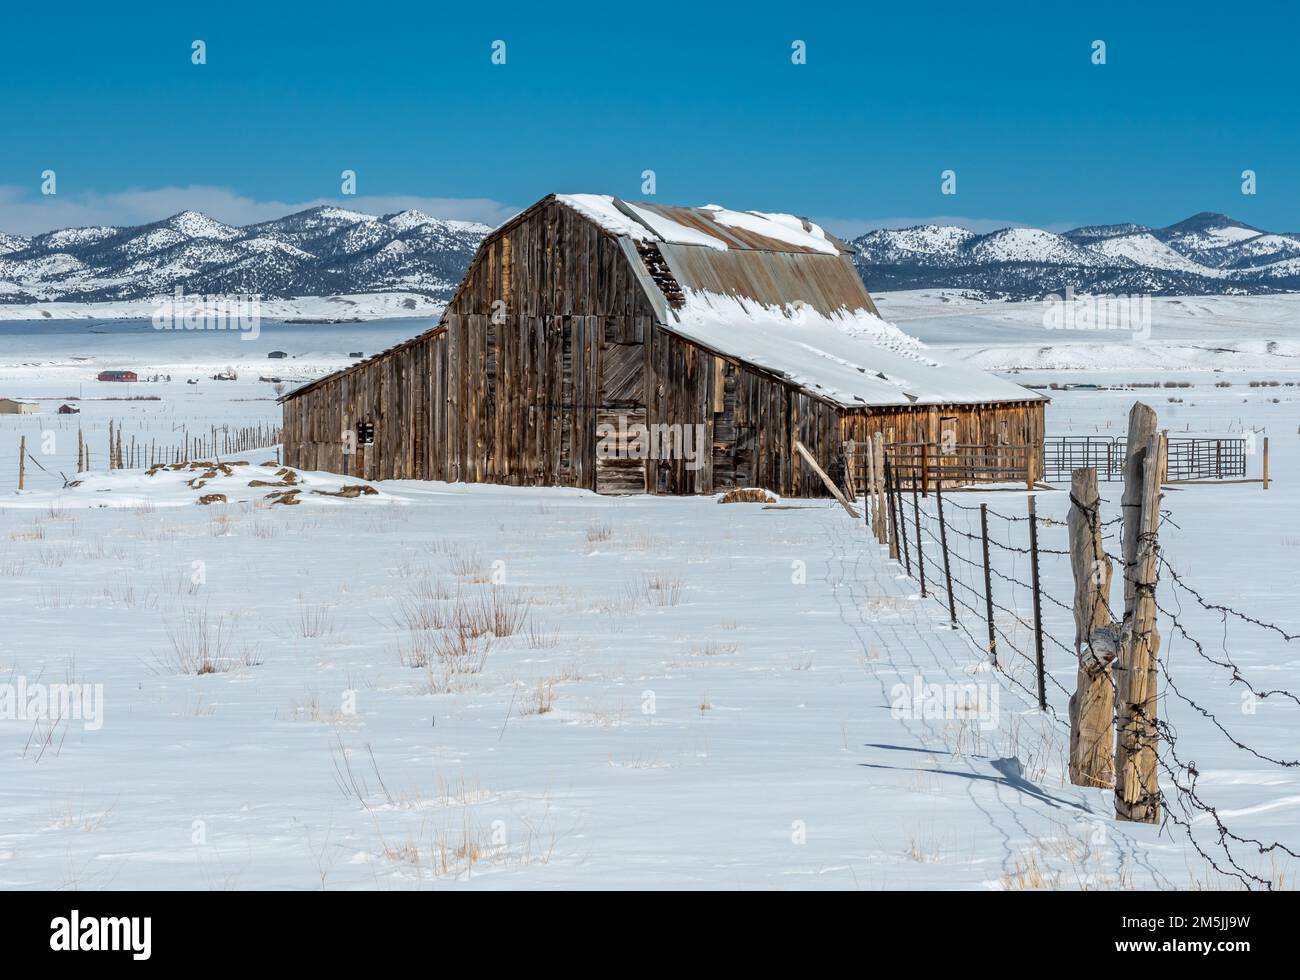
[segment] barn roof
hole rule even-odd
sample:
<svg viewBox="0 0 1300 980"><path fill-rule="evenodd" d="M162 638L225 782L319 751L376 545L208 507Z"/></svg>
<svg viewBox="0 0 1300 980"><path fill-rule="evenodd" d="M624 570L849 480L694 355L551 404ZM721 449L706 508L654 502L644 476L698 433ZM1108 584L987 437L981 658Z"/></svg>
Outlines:
<svg viewBox="0 0 1300 980"><path fill-rule="evenodd" d="M854 250L811 221L790 214L734 211L712 204L699 207L686 207L643 202L626 202L608 195L562 194L556 198L616 234L625 234L635 240L648 240L707 247L717 251L765 251L831 255L852 254Z"/></svg>
<svg viewBox="0 0 1300 980"><path fill-rule="evenodd" d="M1039 393L959 363L947 363L893 325L883 321L850 258L854 250L810 220L787 214L729 210L720 206L684 207L622 200L608 195L565 194L549 196L495 229L479 249L554 200L569 207L618 240L664 328L717 353L739 359L843 407L1023 402L1047 400ZM435 328L329 377L357 370L440 329ZM280 401L296 397L327 379L321 378L285 394Z"/></svg>
<svg viewBox="0 0 1300 980"><path fill-rule="evenodd" d="M960 363L946 363L915 340L881 318L851 259L852 249L810 221L790 215L732 211L715 205L693 208L625 202L607 195L558 195L558 200L630 243L625 250L635 269L648 254L658 267L641 278L662 324L669 330L719 353L740 359L844 407L1014 402L1042 400L1041 394Z"/></svg>

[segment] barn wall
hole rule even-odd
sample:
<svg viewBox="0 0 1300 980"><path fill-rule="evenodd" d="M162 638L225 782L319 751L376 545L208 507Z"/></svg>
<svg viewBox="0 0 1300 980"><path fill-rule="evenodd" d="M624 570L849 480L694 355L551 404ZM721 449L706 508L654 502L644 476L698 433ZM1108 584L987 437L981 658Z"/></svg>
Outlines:
<svg viewBox="0 0 1300 980"><path fill-rule="evenodd" d="M649 460L651 489L661 493L711 493L735 487L760 486L788 496L822 496L826 491L819 478L808 469L793 447L800 440L832 475L839 464L841 441L841 409L743 362L720 355L656 326L647 353L647 376L649 380L648 420L653 424L704 426L706 452L703 466L694 470L685 459Z"/></svg>
<svg viewBox="0 0 1300 980"><path fill-rule="evenodd" d="M328 378L284 403L283 436L286 463L299 468L344 473L368 479L425 479L434 478L434 447L439 444L443 424L440 402L434 395L441 390L443 352L446 342L445 331L437 331L419 337L363 364ZM354 455L345 455L345 433L368 421L374 425L374 444L357 446Z"/></svg>
<svg viewBox="0 0 1300 980"><path fill-rule="evenodd" d="M737 487L759 486L786 496L827 496L825 486L794 449L796 440L804 444L833 479L844 482L843 442L868 440L880 431L888 441L940 443L944 429L952 428L957 443L993 446L1003 444L1040 446L1036 471L1041 474L1045 403L1040 401L994 405L904 406L846 410L795 388L757 368L708 350L656 325L647 349L648 413L650 423L703 425L710 450L705 467L692 471L683 459L650 461L650 489L662 493L714 493Z"/></svg>
<svg viewBox="0 0 1300 980"><path fill-rule="evenodd" d="M629 422L644 421L644 341L654 314L617 241L563 205L545 202L484 242L436 330L323 381L284 402L286 462L295 466L353 473L369 479L407 478L534 485L567 485L616 492L641 492L646 488L643 461L597 460L597 425L623 416ZM345 461L341 433L361 421L374 422L376 440Z"/></svg>

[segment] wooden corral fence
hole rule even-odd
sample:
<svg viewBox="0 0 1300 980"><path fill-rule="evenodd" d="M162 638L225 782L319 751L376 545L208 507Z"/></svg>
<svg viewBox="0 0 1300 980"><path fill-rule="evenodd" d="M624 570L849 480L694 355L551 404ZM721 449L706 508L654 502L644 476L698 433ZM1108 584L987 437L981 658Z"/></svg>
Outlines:
<svg viewBox="0 0 1300 980"><path fill-rule="evenodd" d="M971 484L1014 483L1033 489L1042 471L1042 445L1012 444L975 445L962 443L946 445L927 442L894 442L883 447L896 484L905 489L918 488L924 496L937 486L954 487ZM846 464L855 481L865 480L868 468L866 444L845 443Z"/></svg>
<svg viewBox="0 0 1300 980"><path fill-rule="evenodd" d="M75 470L68 469L73 462L70 454L40 452L40 456L33 455L32 446L25 433L19 437L18 455L17 490L26 490L28 478L38 471L55 480L70 481L69 472L81 473L94 469L143 469L158 463L167 464L214 458L280 445L282 427L271 423L237 426L211 426L193 435L187 427L179 427L179 442L161 442L152 438L146 440L137 433L127 434L122 424L109 419L106 440L102 430L96 433L77 428Z"/></svg>
<svg viewBox="0 0 1300 980"><path fill-rule="evenodd" d="M123 469L146 468L157 463L167 464L249 451L279 444L281 437L281 426L264 424L237 427L227 426L211 426L207 432L191 435L187 429L182 430L182 442L172 445L159 445L155 440L145 443L132 436L126 440L120 427L115 429L110 419L106 457L108 469ZM78 431L78 472L91 468L91 449Z"/></svg>

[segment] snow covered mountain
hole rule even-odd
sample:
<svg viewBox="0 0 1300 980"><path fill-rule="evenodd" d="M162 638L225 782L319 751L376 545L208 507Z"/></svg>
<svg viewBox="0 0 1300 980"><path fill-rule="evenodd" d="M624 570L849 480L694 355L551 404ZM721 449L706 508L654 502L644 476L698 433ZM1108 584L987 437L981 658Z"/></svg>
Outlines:
<svg viewBox="0 0 1300 980"><path fill-rule="evenodd" d="M1300 290L1300 234L1268 233L1221 214L1203 213L1159 230L1136 224L1086 226L1059 234L1032 228L1009 228L982 235L961 228L933 225L871 231L852 242L859 254L854 258L869 289L962 288L993 298L1032 299L1074 288L1077 292L1167 295L1269 293Z"/></svg>
<svg viewBox="0 0 1300 980"><path fill-rule="evenodd" d="M379 217L328 205L237 228L190 210L145 226L68 228L26 238L0 233L0 305L58 301L87 303L144 299L171 292L178 285L191 293L255 293L274 298L402 291L448 300L489 227L476 223L439 219L411 210ZM874 231L855 239L856 262L869 289L961 288L988 298L1032 299L1074 288L1078 292L1166 295L1245 294L1300 291L1300 234L1269 233L1220 214L1202 213L1162 229L1126 223L1083 227L1060 234L1034 228L1008 228L982 235L959 227L928 225Z"/></svg>
<svg viewBox="0 0 1300 980"><path fill-rule="evenodd" d="M143 299L171 292L178 285L190 293L253 293L275 297L406 291L444 300L452 294L488 226L469 222L438 219L414 210L379 217L334 207L317 207L278 219L242 227L230 226L191 210L145 226L63 229L27 239L0 233L0 303L21 304L46 301L91 302Z"/></svg>

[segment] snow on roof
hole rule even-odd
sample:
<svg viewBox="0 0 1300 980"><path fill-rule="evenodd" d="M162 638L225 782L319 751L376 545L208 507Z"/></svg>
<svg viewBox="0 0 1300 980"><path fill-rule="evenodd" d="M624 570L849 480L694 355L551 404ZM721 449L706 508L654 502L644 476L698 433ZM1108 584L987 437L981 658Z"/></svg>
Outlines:
<svg viewBox="0 0 1300 980"><path fill-rule="evenodd" d="M683 225L669 218L647 209L630 204L625 205L647 224L661 240L677 244L698 245L724 251L729 248L726 242L714 236Z"/></svg>
<svg viewBox="0 0 1300 980"><path fill-rule="evenodd" d="M584 194L561 194L556 199L580 212L614 235L626 235L635 240L656 240L675 244L703 246L722 251L730 249L841 254L841 246L819 226L789 214L733 211L714 204L696 208L625 202L608 195Z"/></svg>
<svg viewBox="0 0 1300 980"><path fill-rule="evenodd" d="M808 221L809 228L805 230L803 219L784 213L738 212L729 210L717 205L706 205L704 209L711 212L715 221L726 226L744 228L764 236L808 249L837 255L840 250L827 238L823 228Z"/></svg>
<svg viewBox="0 0 1300 980"><path fill-rule="evenodd" d="M966 365L940 362L918 341L865 310L844 309L828 317L804 302L781 307L765 306L734 296L687 290L685 305L671 313L668 329L688 339L740 359L785 378L844 407L1024 401L1040 400L1042 396L1020 386Z"/></svg>
<svg viewBox="0 0 1300 980"><path fill-rule="evenodd" d="M635 240L653 240L654 237L649 230L621 211L614 204L614 198L609 195L581 194L563 194L556 196L558 200L589 218L605 229L615 234L626 235Z"/></svg>

